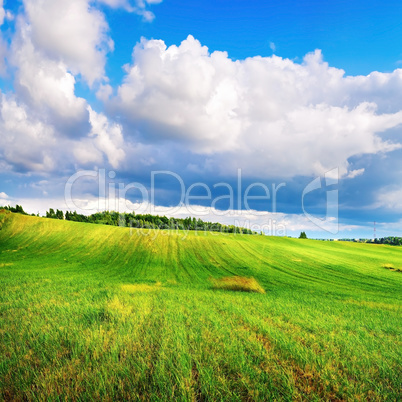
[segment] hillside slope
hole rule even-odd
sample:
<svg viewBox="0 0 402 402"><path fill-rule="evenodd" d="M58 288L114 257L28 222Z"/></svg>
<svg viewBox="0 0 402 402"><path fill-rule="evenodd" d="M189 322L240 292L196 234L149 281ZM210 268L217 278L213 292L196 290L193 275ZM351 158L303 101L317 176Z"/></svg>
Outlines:
<svg viewBox="0 0 402 402"><path fill-rule="evenodd" d="M396 399L401 384L398 373L401 362L400 314L402 274L390 268L402 268L402 248L378 245L329 242L245 235L211 234L140 230L46 219L14 214L2 214L0 236L0 360L0 395L7 399L26 397L31 399L48 394L52 397L85 398L163 399L167 395L181 400L230 399L238 400L281 399ZM211 279L236 275L256 278L266 291L264 295L239 292L218 291L211 289Z"/></svg>
<svg viewBox="0 0 402 402"><path fill-rule="evenodd" d="M231 275L254 276L268 289L275 291L279 288L309 288L317 291L328 290L328 286L353 294L357 291L388 293L391 298L396 284L401 278L390 270L382 269L387 264L402 268L402 249L379 245L329 242L249 235L232 235L215 233L147 230L123 228L46 219L16 214L8 214L0 238L3 262L13 262L17 259L24 271L29 263L29 276L46 269L49 274L83 274L113 281L157 281L162 282L173 281L195 287L209 287L208 278Z"/></svg>

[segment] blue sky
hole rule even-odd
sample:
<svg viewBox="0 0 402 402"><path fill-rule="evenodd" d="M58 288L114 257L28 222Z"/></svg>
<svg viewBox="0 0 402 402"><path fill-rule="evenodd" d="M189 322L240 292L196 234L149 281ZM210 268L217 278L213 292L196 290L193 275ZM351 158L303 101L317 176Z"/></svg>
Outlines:
<svg viewBox="0 0 402 402"><path fill-rule="evenodd" d="M98 0L25 0L0 2L1 39L0 44L0 204L22 204L30 212L43 212L50 207L66 209L65 186L71 175L84 170L114 172L108 180L114 186L138 183L151 191L152 171L168 171L172 174L160 174L155 182L155 203L160 209L156 212L177 215L197 215L194 209L172 208L181 200L181 190L202 182L205 187L193 186L191 195L206 196L206 186L211 190L211 198L192 199L203 219L231 223L237 218L267 228L274 221L286 229L286 235L296 235L302 230L315 237L372 237L374 220L379 236L402 235L402 65L402 6L400 2L358 1L319 2L213 1ZM76 208L99 208L99 183L93 178L76 180L73 191ZM126 194L127 201L115 208L140 210L143 193L132 187ZM327 190L337 190L339 230L334 232L335 216L328 216ZM247 195L262 196L270 188L270 198L252 199L249 204L252 211L245 211L244 194L248 186L256 184ZM302 201L303 191L318 176L323 187L307 194ZM337 183L328 189L324 186L326 174L337 169ZM230 204L228 197L214 204L214 200L228 194L228 187L232 188L234 199L242 198L242 202ZM272 186L281 185L274 214ZM242 176L240 191L238 180L239 168ZM173 175L180 175L181 185ZM222 214L229 207L230 214Z"/></svg>
<svg viewBox="0 0 402 402"><path fill-rule="evenodd" d="M142 35L148 38L163 39L167 45L178 44L191 33L212 51L217 50L227 51L231 59L242 59L258 55L271 56L273 52L269 43L275 43L275 53L279 56L301 61L306 54L316 49L321 49L327 62L332 66L344 69L347 75L367 74L373 71L389 72L400 66L402 61L402 6L400 2L360 1L339 1L333 2L311 1L284 1L280 2L260 1L245 2L241 1L198 1L186 2L166 1L151 8L157 16L151 24L142 22L138 16L105 8L112 34L116 39L116 49L109 59L115 71L121 64L129 61L128 56L131 52L133 45Z"/></svg>

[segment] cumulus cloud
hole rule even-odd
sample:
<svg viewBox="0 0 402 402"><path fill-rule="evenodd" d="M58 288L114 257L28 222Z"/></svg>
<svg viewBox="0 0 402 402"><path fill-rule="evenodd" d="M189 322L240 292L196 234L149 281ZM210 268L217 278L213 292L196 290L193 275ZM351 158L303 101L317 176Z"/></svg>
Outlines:
<svg viewBox="0 0 402 402"><path fill-rule="evenodd" d="M51 122L56 125L59 130L70 135L79 136L89 130L88 119L88 114L85 100L75 96L75 78L68 70L67 65L61 61L51 59L35 47L32 42L30 26L21 19L18 25L18 32L12 44L12 62L16 68L15 81L15 86L18 94L35 112L45 116L46 121Z"/></svg>
<svg viewBox="0 0 402 402"><path fill-rule="evenodd" d="M55 134L52 127L31 116L25 107L12 98L3 95L1 96L0 111L1 116L0 123L0 129L2 140L0 146L1 159L10 167L20 172L39 171L48 171L53 169L55 165L55 161L49 150L55 147L56 143Z"/></svg>
<svg viewBox="0 0 402 402"><path fill-rule="evenodd" d="M88 105L88 124L90 131L82 138L70 138L60 133L53 124L48 124L36 116L29 107L12 97L2 94L0 100L0 131L2 140L0 144L0 158L4 170L10 170L25 173L38 173L42 174L53 173L61 174L61 172L82 166L110 166L117 169L125 158L123 133L120 126L111 122L102 114L95 113Z"/></svg>
<svg viewBox="0 0 402 402"><path fill-rule="evenodd" d="M125 118L125 127L135 133L142 142L171 142L196 154L211 156L216 170L228 175L239 167L248 168L250 174L265 177L321 174L337 166L342 176L348 175L348 158L367 153L389 152L400 147L399 142L384 141L379 134L402 123L402 102L396 95L402 88L402 69L389 74L373 73L365 77L345 77L344 71L327 65L319 50L307 55L301 65L279 57L255 57L240 61L232 61L225 52L210 52L190 35L181 45L167 47L162 40L143 40L134 47L132 64L126 67L126 77L109 105ZM385 93L395 93L393 106Z"/></svg>
<svg viewBox="0 0 402 402"><path fill-rule="evenodd" d="M60 29L59 35L69 33L64 29L51 24L46 28L39 26L40 18L55 18L56 8L45 1L28 0L25 4L28 16L22 14L17 18L16 29L11 43L9 61L14 69L14 83L15 93L1 94L0 101L0 130L2 137L0 148L1 167L10 170L29 173L34 172L45 174L90 164L109 164L115 169L126 156L123 150L124 140L120 126L110 122L104 115L93 111L86 100L75 95L74 61L62 41L59 54L54 54L45 46L35 37L41 29ZM68 24L74 40L78 40L72 19L77 11L86 11L88 15L78 17L77 24L92 24L93 33L101 26L96 18L97 14L88 7L84 7L84 1L73 1L59 6L70 18L57 20L59 25ZM93 52L100 52L96 47L99 41L83 38L83 52L89 46L93 46ZM82 64L91 67L91 53L88 58L81 59ZM108 86L104 85L103 92L107 93ZM84 68L79 73L86 74ZM37 16L33 11L39 11Z"/></svg>
<svg viewBox="0 0 402 402"><path fill-rule="evenodd" d="M121 126L115 123L110 123L105 115L96 113L88 106L89 114L89 120L91 124L91 130L87 138L77 144L74 151L76 159L82 164L85 165L89 163L101 165L103 162L103 155L105 155L110 165L116 169L125 158L124 145L124 140Z"/></svg>
<svg viewBox="0 0 402 402"><path fill-rule="evenodd" d="M96 80L104 79L104 69L107 52L113 49L113 42L108 34L109 28L103 14L92 6L90 0L60 0L56 2L52 0L24 0L24 4L34 45L51 58L67 65L73 74L80 74L87 80L90 85Z"/></svg>

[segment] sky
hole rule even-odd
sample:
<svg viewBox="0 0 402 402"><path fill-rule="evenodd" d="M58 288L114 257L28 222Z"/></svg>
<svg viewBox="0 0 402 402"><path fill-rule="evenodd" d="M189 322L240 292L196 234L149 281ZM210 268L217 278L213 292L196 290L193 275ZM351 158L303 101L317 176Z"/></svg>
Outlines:
<svg viewBox="0 0 402 402"><path fill-rule="evenodd" d="M268 234L297 236L302 231L315 238L373 238L375 223L377 237L402 234L402 3L395 1L229 1L224 0L180 2L175 0L0 0L0 205L22 204L28 212L42 214L50 208L89 213L99 209L156 213L179 217L196 216L204 220L251 226Z"/></svg>

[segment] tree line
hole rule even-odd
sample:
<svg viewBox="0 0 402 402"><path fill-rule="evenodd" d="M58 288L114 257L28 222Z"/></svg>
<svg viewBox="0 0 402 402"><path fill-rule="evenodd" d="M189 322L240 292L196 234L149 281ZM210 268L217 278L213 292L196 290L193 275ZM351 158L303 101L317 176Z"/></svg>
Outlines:
<svg viewBox="0 0 402 402"><path fill-rule="evenodd" d="M379 244L395 245L398 246L402 245L402 237L388 236L390 237L386 237L377 239L377 238L372 241L372 243Z"/></svg>
<svg viewBox="0 0 402 402"><path fill-rule="evenodd" d="M66 220L99 224L137 228L156 229L196 230L203 231L212 231L229 233L250 234L258 234L250 229L233 225L226 225L219 223L208 222L198 219L189 217L183 218L178 218L147 214L124 213L120 213L113 211L107 211L99 212L89 215L78 214L76 211L72 212L67 211L65 215Z"/></svg>
<svg viewBox="0 0 402 402"><path fill-rule="evenodd" d="M113 211L107 211L99 212L89 215L78 214L76 211L72 212L67 211L64 215L62 210L50 208L46 213L45 218L65 220L88 223L137 228L154 229L198 230L201 231L211 231L227 233L250 234L259 234L250 229L233 225L226 225L218 223L207 222L203 220L189 217L185 218L169 218L165 216L146 214L124 213L120 213ZM382 244L398 246L402 246L402 237L392 236L378 238L371 240L364 240L368 243ZM22 206L17 204L15 207L8 206L0 207L0 209L5 209L11 212L27 215ZM306 233L301 231L299 238L307 238ZM348 240L355 241L354 239L340 239L344 241ZM39 214L30 214L33 216L39 216Z"/></svg>
<svg viewBox="0 0 402 402"><path fill-rule="evenodd" d="M248 228L231 225L226 225L219 223L208 222L198 219L189 217L183 218L170 218L163 216L147 214L123 213L112 211L107 211L99 212L89 215L78 214L76 211L72 212L67 211L65 214L61 210L50 208L46 213L45 218L56 219L87 223L136 228L155 229L165 229L209 231L228 233L249 234L259 234ZM14 207L0 207L17 213L28 215L19 204Z"/></svg>
<svg viewBox="0 0 402 402"><path fill-rule="evenodd" d="M389 236L387 237L371 239L363 238L358 239L354 238L343 238L339 239L339 241L350 242L367 243L374 244L382 244L398 246L402 245L402 237L393 236Z"/></svg>

